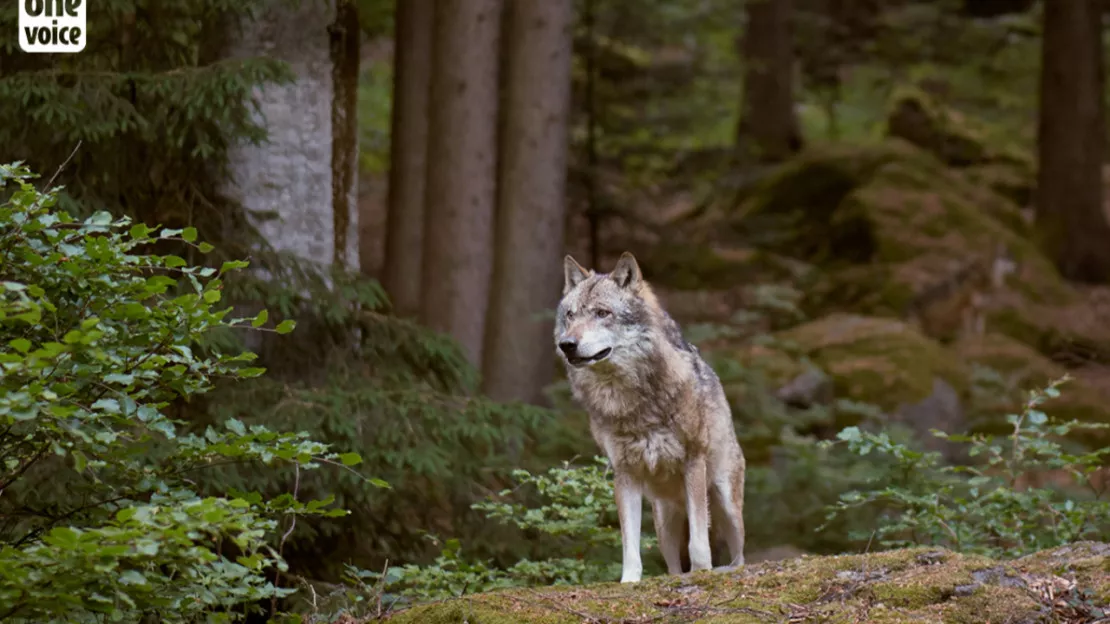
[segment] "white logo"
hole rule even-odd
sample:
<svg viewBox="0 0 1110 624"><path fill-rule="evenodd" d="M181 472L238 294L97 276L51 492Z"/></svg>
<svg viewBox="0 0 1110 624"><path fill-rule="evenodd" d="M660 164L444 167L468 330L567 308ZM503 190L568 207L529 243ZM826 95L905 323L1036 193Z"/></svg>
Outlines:
<svg viewBox="0 0 1110 624"><path fill-rule="evenodd" d="M17 0L19 7L19 43L22 50L29 53L73 53L82 51L85 47L87 35L85 31L87 21L85 0Z"/></svg>

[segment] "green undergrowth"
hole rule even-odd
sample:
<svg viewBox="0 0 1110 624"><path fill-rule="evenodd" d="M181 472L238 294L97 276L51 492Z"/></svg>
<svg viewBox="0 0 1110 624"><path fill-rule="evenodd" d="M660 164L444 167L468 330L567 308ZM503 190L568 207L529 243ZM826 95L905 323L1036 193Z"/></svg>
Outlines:
<svg viewBox="0 0 1110 624"><path fill-rule="evenodd" d="M0 619L13 622L101 622L105 621L234 622L289 594L282 527L313 517L345 517L349 514L329 497L309 498L294 485L261 495L198 487L198 478L215 467L234 462L266 475L345 469L367 489L385 488L387 484L354 468L362 461L358 454L313 439L303 432L290 432L229 418L198 426L182 416L179 406L212 392L217 383L256 379L266 372L252 351L226 351L205 340L217 332L233 330L288 335L296 326L293 320L270 321L267 312L235 317L222 292L227 275L247 267L246 261L225 261L220 268L192 265L180 256L151 253L158 243L169 240L204 254L212 250L193 228L174 229L150 226L98 211L81 221L59 207L59 188L36 189L31 171L18 164L0 166L0 352L0 519Z"/></svg>

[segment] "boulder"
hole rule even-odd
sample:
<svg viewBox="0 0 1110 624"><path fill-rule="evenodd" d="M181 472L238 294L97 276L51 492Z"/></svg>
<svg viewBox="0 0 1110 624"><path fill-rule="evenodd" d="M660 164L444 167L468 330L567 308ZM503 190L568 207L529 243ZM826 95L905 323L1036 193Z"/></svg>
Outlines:
<svg viewBox="0 0 1110 624"><path fill-rule="evenodd" d="M973 184L964 173L947 168L934 157L905 142L894 140L875 145L816 148L785 164L749 192L729 213L720 216L717 228L737 239L816 266L824 277L806 290L805 311L813 318L838 310L915 322L926 335L948 342L970 332L994 331L1015 338L1054 358L1062 352L1086 361L1110 357L1110 325L1102 321L1107 307L1092 300L1092 296L1065 281L1034 243L1030 224L1017 205L989 189Z"/></svg>
<svg viewBox="0 0 1110 624"><path fill-rule="evenodd" d="M954 109L944 106L923 90L905 87L896 91L891 100L891 106L887 121L887 131L889 136L903 139L935 155L946 164L959 167L989 161L991 156L990 149L980 131L969 120Z"/></svg>
<svg viewBox="0 0 1110 624"><path fill-rule="evenodd" d="M998 179L1006 178L1008 182L998 187L1014 190L1022 186L1027 198L1032 187L1035 169L1032 156L1022 150L1011 146L1002 146L990 138L986 127L952 107L945 104L927 90L911 87L903 87L896 90L892 97L887 122L887 136L904 140L930 153L947 165L958 168L989 167L992 173L1006 173Z"/></svg>
<svg viewBox="0 0 1110 624"><path fill-rule="evenodd" d="M971 371L960 358L907 324L892 319L843 314L834 314L776 334L777 342L811 360L831 377L837 397L873 403L888 411L919 403L935 394L938 380L948 385L958 397L966 396Z"/></svg>
<svg viewBox="0 0 1110 624"><path fill-rule="evenodd" d="M768 251L750 247L703 243L679 242L664 241L647 248L637 256L645 278L655 286L685 291L704 290L723 290L759 282L790 281L803 269L797 261Z"/></svg>
<svg viewBox="0 0 1110 624"><path fill-rule="evenodd" d="M1036 390L1064 376L1068 371L1065 367L1047 358L1026 344L1002 334L990 333L980 336L968 336L952 344L952 350L970 365L983 367L997 374L1000 378L983 391L975 393L972 406L971 430L994 433L1002 433L1010 429L1003 418L1008 414L1020 412L1030 390ZM1079 375L1060 388L1061 395L1044 403L1041 409L1053 419L1089 422L1110 422L1110 399L1105 388L1087 376ZM1107 443L1108 434L1105 430L1077 431L1074 437L1088 445L1102 445Z"/></svg>

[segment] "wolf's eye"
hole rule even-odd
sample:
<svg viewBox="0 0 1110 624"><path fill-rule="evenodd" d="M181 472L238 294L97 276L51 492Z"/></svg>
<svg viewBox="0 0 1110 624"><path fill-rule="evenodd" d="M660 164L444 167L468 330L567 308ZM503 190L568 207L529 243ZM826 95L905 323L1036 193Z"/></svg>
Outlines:
<svg viewBox="0 0 1110 624"><path fill-rule="evenodd" d="M602 319L609 317L612 313L608 310L604 309L598 309L594 312L597 318Z"/></svg>
<svg viewBox="0 0 1110 624"><path fill-rule="evenodd" d="M565 310L565 315L568 320L574 316L574 311L569 308Z"/></svg>

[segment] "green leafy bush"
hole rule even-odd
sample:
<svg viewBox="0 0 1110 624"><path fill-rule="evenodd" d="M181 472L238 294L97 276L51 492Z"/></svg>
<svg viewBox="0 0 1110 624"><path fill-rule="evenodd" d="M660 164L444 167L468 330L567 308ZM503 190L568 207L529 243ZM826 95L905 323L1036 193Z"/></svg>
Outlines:
<svg viewBox="0 0 1110 624"><path fill-rule="evenodd" d="M1022 556L1047 548L1106 535L1110 528L1110 504L1105 479L1100 479L1110 447L1089 451L1072 450L1061 440L1074 429L1110 427L1104 423L1052 422L1040 406L1060 394L1058 387L1066 378L1037 391L1030 392L1022 413L1007 416L1013 431L1008 435L951 435L935 430L934 435L967 448L968 462L964 465L944 465L939 453L916 450L884 433L872 433L853 426L840 431L839 440L852 452L864 456L874 452L895 460L891 472L873 483L870 490L849 492L828 509L830 519L863 505L880 505L885 511L874 534L882 546L896 547L918 544L942 545L960 551L999 556ZM1053 477L1067 477L1071 483L1053 485Z"/></svg>
<svg viewBox="0 0 1110 624"><path fill-rule="evenodd" d="M361 462L357 453L340 454L300 433L281 433L233 420L194 434L174 414L182 401L209 391L218 379L255 378L263 373L248 351L230 355L202 342L213 331L234 327L288 333L295 325L288 320L266 330L267 315L230 319L231 308L220 309L224 275L247 264L226 261L220 269L191 266L179 256L143 253L157 243L171 239L205 253L212 247L198 241L195 229L155 229L98 211L82 222L55 208L58 188L39 193L29 182L33 174L18 164L0 166L0 252L0 507L0 618L16 622L136 621L146 616L165 622L236 620L260 600L289 594L274 580L285 568L280 552L279 520L308 515L345 516L326 500L305 501L294 491L268 499L256 494L201 497L192 481L203 469L231 462L290 466L296 478L325 464L348 467Z"/></svg>
<svg viewBox="0 0 1110 624"><path fill-rule="evenodd" d="M429 565L405 565L389 568L384 574L348 568L349 578L365 587L374 587L365 580L372 579L384 589L406 600L437 599L507 587L579 584L619 579L621 539L607 460L596 456L589 466L573 466L568 463L539 475L520 469L512 473L517 485L472 506L488 519L520 530L534 538L540 538L558 554L534 559L524 558L507 567L497 567L489 562L468 560L463 557L461 542L456 539L446 541L438 558ZM537 507L518 501L524 487L534 488L543 503ZM650 550L657 543L653 536L643 535L643 546Z"/></svg>

